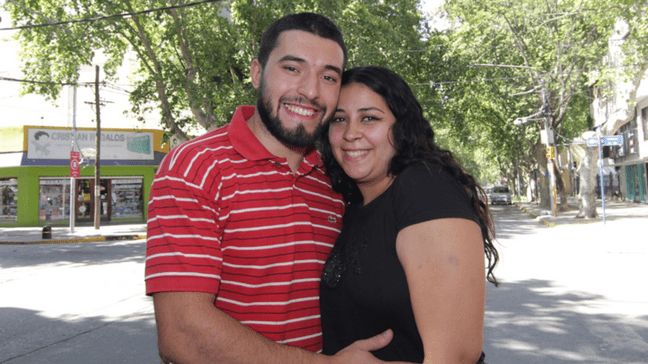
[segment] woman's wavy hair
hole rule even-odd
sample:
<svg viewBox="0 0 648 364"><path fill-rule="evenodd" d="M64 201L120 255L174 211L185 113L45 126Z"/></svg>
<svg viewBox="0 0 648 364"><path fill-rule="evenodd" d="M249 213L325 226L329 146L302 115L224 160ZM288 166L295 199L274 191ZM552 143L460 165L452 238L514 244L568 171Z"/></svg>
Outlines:
<svg viewBox="0 0 648 364"><path fill-rule="evenodd" d="M382 96L396 120L392 128L392 135L396 152L389 165L388 173L395 176L411 165L423 162L430 166L438 166L455 178L464 188L468 194L478 217L483 239L484 251L488 261L487 280L498 286L498 281L492 273L499 259L498 253L493 244L495 233L493 222L488 207L486 194L473 177L465 171L450 151L440 148L434 141L435 134L430 124L423 115L423 110L407 83L397 74L389 69L377 66L355 67L344 72L342 78L342 86L353 83L363 84ZM355 182L346 175L333 156L328 137L328 126L320 139L323 160L334 190L342 194L348 203L357 203L362 201L362 196Z"/></svg>

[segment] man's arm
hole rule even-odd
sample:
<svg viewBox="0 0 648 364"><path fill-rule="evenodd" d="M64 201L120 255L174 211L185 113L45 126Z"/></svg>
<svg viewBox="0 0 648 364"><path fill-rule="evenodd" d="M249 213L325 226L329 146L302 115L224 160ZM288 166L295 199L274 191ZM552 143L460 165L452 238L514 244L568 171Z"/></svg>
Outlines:
<svg viewBox="0 0 648 364"><path fill-rule="evenodd" d="M161 358L166 363L182 364L195 363L208 363L231 364L246 363L291 364L295 363L332 364L378 364L383 362L375 358L371 352L387 345L392 338L392 333L389 331L366 340L357 341L334 356L327 356L275 343L241 324L233 318L214 307L215 295L206 293L182 292L162 292L153 295L158 333L158 345Z"/></svg>

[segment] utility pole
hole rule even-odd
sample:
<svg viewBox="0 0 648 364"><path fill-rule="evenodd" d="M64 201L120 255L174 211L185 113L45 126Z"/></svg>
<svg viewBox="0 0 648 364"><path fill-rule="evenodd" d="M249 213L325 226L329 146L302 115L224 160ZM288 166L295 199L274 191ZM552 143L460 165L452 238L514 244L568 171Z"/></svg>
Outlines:
<svg viewBox="0 0 648 364"><path fill-rule="evenodd" d="M95 206L94 213L94 228L98 230L100 227L101 207L100 188L100 153L101 131L100 106L99 83L99 75L100 67L96 64L95 91L96 121L97 124L96 129L95 151L96 149L95 170L95 191L94 202Z"/></svg>
<svg viewBox="0 0 648 364"><path fill-rule="evenodd" d="M542 100L543 98L542 114L544 122L544 136L546 148L547 166L549 177L551 208L552 216L557 217L556 191L556 183L554 169L555 150L553 130L551 128L551 116L546 89L544 86L544 82L542 82Z"/></svg>

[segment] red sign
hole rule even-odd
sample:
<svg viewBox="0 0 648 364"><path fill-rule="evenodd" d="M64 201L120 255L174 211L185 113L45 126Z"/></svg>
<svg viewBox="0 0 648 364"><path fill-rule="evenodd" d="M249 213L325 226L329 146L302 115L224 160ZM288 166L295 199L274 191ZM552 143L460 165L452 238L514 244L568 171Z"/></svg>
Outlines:
<svg viewBox="0 0 648 364"><path fill-rule="evenodd" d="M70 154L70 177L75 178L79 178L80 176L80 167L79 163L80 159L80 153L77 151L71 151Z"/></svg>

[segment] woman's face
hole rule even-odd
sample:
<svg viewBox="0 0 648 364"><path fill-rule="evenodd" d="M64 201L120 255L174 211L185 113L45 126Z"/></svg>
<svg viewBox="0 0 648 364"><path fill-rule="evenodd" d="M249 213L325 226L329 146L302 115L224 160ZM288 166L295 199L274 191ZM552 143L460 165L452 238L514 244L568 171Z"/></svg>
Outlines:
<svg viewBox="0 0 648 364"><path fill-rule="evenodd" d="M382 96L360 83L350 83L341 88L339 103L329 129L329 140L334 156L347 175L355 181L363 195L365 204L383 192L392 183L393 177L388 175L389 163L396 152L392 140L392 133L391 129L396 120Z"/></svg>

